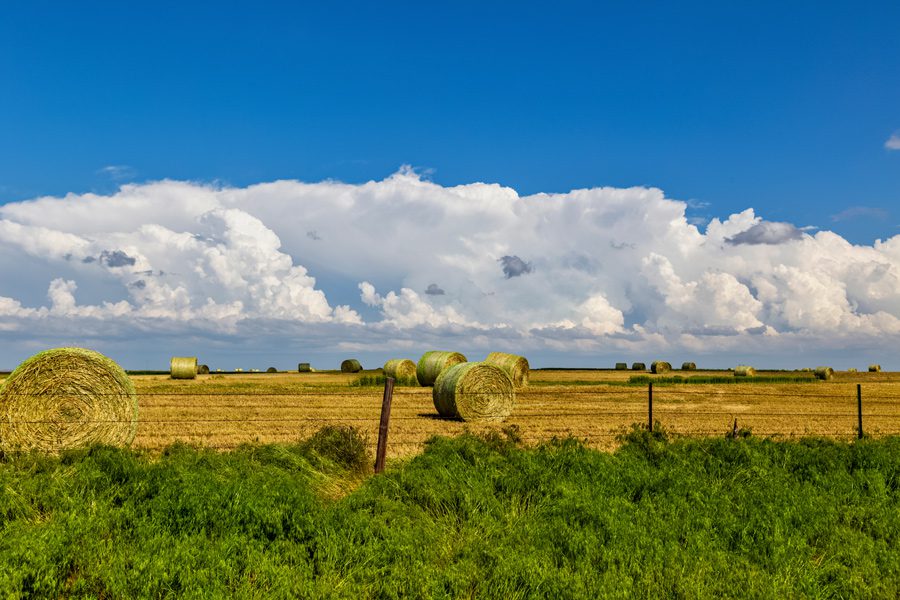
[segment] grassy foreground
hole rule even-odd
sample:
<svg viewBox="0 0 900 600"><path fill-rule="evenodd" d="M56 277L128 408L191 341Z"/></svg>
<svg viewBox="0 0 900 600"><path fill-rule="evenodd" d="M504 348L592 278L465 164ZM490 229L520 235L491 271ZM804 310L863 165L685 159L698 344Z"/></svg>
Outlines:
<svg viewBox="0 0 900 600"><path fill-rule="evenodd" d="M27 456L0 461L0 594L4 597L333 597L426 598L457 597L511 598L678 597L900 597L900 438L847 444L821 441L689 440L670 442L637 430L616 454L599 453L570 440L522 449L511 439L467 436L434 440L423 454L378 477L364 478L368 462L358 438L347 432L329 431L296 446L246 447L224 455L179 445L155 458L103 447L51 459Z"/></svg>

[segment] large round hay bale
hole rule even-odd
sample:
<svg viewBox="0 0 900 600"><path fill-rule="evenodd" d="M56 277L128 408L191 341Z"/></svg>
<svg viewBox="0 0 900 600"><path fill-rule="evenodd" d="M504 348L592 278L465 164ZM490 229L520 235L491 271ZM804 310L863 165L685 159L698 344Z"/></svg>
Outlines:
<svg viewBox="0 0 900 600"><path fill-rule="evenodd" d="M312 370L310 363L299 363L298 366L298 372L302 373L307 372L311 372Z"/></svg>
<svg viewBox="0 0 900 600"><path fill-rule="evenodd" d="M832 367L824 366L820 366L815 369L815 378L823 380L828 381L833 379L834 375L834 371Z"/></svg>
<svg viewBox="0 0 900 600"><path fill-rule="evenodd" d="M90 444L129 445L134 438L138 421L138 403L134 386L124 371L112 360L97 352L81 348L58 348L41 352L26 360L13 371L0 388L0 446L5 452L34 449L54 453L66 449Z"/></svg>
<svg viewBox="0 0 900 600"><path fill-rule="evenodd" d="M646 367L645 363L636 362L632 364L632 370L639 371L646 371Z"/></svg>
<svg viewBox="0 0 900 600"><path fill-rule="evenodd" d="M526 387L528 384L530 369L529 363L525 357L517 355L499 352L491 352L486 358L484 363L496 366L505 372L510 378L516 388Z"/></svg>
<svg viewBox="0 0 900 600"><path fill-rule="evenodd" d="M416 363L410 359L391 359L386 362L383 367L383 373L385 377L389 377L398 381L409 382L416 381Z"/></svg>
<svg viewBox="0 0 900 600"><path fill-rule="evenodd" d="M873 364L868 366L868 371L871 372L881 372L881 365L877 364Z"/></svg>
<svg viewBox="0 0 900 600"><path fill-rule="evenodd" d="M752 377L756 375L756 370L751 366L744 365L740 365L734 368L734 377Z"/></svg>
<svg viewBox="0 0 900 600"><path fill-rule="evenodd" d="M627 363L622 362L619 362L615 363L615 370L626 370L629 368L628 367Z"/></svg>
<svg viewBox="0 0 900 600"><path fill-rule="evenodd" d="M651 365L651 372L655 374L662 374L667 373L671 371L671 364L665 361L654 361Z"/></svg>
<svg viewBox="0 0 900 600"><path fill-rule="evenodd" d="M276 373L278 372L277 368L273 367L269 367L268 369L267 367L266 373Z"/></svg>
<svg viewBox="0 0 900 600"><path fill-rule="evenodd" d="M453 365L442 371L435 381L433 391L433 402L440 415L470 422L489 422L502 421L511 414L515 403L515 389L511 378L500 368L490 364L465 362Z"/></svg>
<svg viewBox="0 0 900 600"><path fill-rule="evenodd" d="M417 380L421 386L433 386L437 378L443 370L454 365L467 362L466 357L460 353L456 352L442 351L429 351L424 353L417 364Z"/></svg>
<svg viewBox="0 0 900 600"><path fill-rule="evenodd" d="M170 375L172 379L195 379L197 372L197 357L172 357L170 364Z"/></svg>
<svg viewBox="0 0 900 600"><path fill-rule="evenodd" d="M360 363L357 359L347 359L342 362L340 368L342 373L357 373L361 371L362 367Z"/></svg>
<svg viewBox="0 0 900 600"><path fill-rule="evenodd" d="M210 373L210 369L208 365L203 364L198 366L197 370L197 374L208 374Z"/></svg>
<svg viewBox="0 0 900 600"><path fill-rule="evenodd" d="M684 362L681 367L681 370L696 370L697 368L696 364L693 362Z"/></svg>

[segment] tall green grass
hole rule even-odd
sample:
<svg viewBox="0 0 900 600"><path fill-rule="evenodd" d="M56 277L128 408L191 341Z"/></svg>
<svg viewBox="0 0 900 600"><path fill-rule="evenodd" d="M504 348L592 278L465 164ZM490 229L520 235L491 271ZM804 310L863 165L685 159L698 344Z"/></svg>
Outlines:
<svg viewBox="0 0 900 600"><path fill-rule="evenodd" d="M162 597L344 598L851 597L893 598L900 595L900 438L846 444L812 439L799 442L718 439L666 441L665 432L633 429L619 452L605 455L568 438L528 449L520 446L514 433L431 440L425 453L348 492L359 479L360 450L355 434L339 430L293 446L246 446L226 455L177 445L157 459L104 446L49 459L34 455L4 458L0 464L0 594L4 597ZM343 498L328 486L343 481ZM345 452L342 437L357 448Z"/></svg>

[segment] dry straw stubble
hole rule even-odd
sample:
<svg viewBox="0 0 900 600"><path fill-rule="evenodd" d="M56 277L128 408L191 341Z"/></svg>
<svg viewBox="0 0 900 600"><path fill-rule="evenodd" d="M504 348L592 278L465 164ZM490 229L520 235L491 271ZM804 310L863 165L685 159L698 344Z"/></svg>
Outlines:
<svg viewBox="0 0 900 600"><path fill-rule="evenodd" d="M460 353L447 351L429 351L424 353L418 362L416 375L418 381L421 386L433 386L438 377L443 370L458 364L467 362L466 357Z"/></svg>
<svg viewBox="0 0 900 600"><path fill-rule="evenodd" d="M525 357L501 352L491 352L485 360L484 363L496 366L505 372L510 378L516 388L526 387L528 384L530 368L528 361Z"/></svg>
<svg viewBox="0 0 900 600"><path fill-rule="evenodd" d="M435 382L432 394L435 407L441 416L477 423L502 421L510 415L515 405L515 389L511 378L500 368L490 364L465 362L454 365L442 371Z"/></svg>
<svg viewBox="0 0 900 600"><path fill-rule="evenodd" d="M112 360L99 353L81 348L57 348L38 353L25 361L7 378L0 390L0 444L4 451L35 450L53 453L66 449L97 443L121 446L130 444L134 438L138 422L138 403L134 386L124 371Z"/></svg>
<svg viewBox="0 0 900 600"><path fill-rule="evenodd" d="M172 357L170 363L170 375L172 379L195 379L198 371L197 361L197 357Z"/></svg>
<svg viewBox="0 0 900 600"><path fill-rule="evenodd" d="M416 382L416 363L409 359L391 359L384 364L383 371L385 377L390 377L400 382Z"/></svg>

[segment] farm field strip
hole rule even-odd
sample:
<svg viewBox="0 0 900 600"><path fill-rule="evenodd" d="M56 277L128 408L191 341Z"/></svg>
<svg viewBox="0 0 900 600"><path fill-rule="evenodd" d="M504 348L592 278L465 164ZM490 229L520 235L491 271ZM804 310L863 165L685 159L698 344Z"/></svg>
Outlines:
<svg viewBox="0 0 900 600"><path fill-rule="evenodd" d="M380 386L351 386L357 375L284 373L278 374L201 376L192 381L173 381L164 376L133 376L140 402L140 422L134 446L155 451L177 441L225 449L244 443L290 442L307 437L326 424L355 426L368 435L371 447L375 444L383 391ZM856 434L856 382L864 384L864 431L872 436L900 432L900 376L884 373L841 374L833 382L750 384L683 384L654 386L654 417L672 434L693 436L722 435L731 430L736 418L739 428L750 428L755 435L790 437L813 435L848 438ZM420 452L425 441L435 435L454 435L515 427L523 440L532 443L572 435L601 450L618 447L617 435L627 430L632 423L647 423L647 387L623 385L634 372L598 371L534 371L531 379L537 384L519 391L514 414L503 423L480 425L439 418L432 403L431 389L399 386L394 391L389 439L389 457L400 457ZM586 381L591 385L568 385L568 381Z"/></svg>

